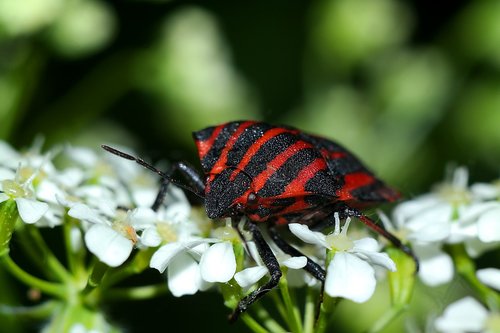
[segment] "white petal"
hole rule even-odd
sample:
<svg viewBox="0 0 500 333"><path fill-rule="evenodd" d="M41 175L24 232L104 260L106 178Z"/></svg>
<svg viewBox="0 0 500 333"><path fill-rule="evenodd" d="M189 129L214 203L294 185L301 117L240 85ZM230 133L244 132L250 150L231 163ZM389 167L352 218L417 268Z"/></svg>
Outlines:
<svg viewBox="0 0 500 333"><path fill-rule="evenodd" d="M292 257L284 261L283 260L283 265L284 265L289 268L296 269L300 269L305 267L307 263L307 258L304 256L300 256L298 257Z"/></svg>
<svg viewBox="0 0 500 333"><path fill-rule="evenodd" d="M441 203L443 204L438 204L427 210L421 212L417 215L412 217L406 222L406 226L409 230L414 231L419 231L426 227L430 227L433 225L441 223L450 223L453 212L453 208L448 203Z"/></svg>
<svg viewBox="0 0 500 333"><path fill-rule="evenodd" d="M369 251L365 251L353 249L353 253L362 259L369 262L369 263L373 265L377 265L385 268L393 272L397 271L396 270L396 266L392 259L389 257L387 253L373 252Z"/></svg>
<svg viewBox="0 0 500 333"><path fill-rule="evenodd" d="M408 240L412 241L433 243L434 242L439 242L445 239L449 236L451 232L450 223L447 221L437 221L434 223L423 223L419 226L415 225L417 224L412 225L411 233L408 236Z"/></svg>
<svg viewBox="0 0 500 333"><path fill-rule="evenodd" d="M5 201L9 199L10 198L7 194L3 193L0 193L0 203Z"/></svg>
<svg viewBox="0 0 500 333"><path fill-rule="evenodd" d="M133 248L133 244L132 241L126 238L108 226L100 224L93 224L85 234L85 242L90 252L94 254L103 262L112 267L116 267L122 264L129 256Z"/></svg>
<svg viewBox="0 0 500 333"><path fill-rule="evenodd" d="M101 217L97 212L97 211L84 204L80 203L75 203L68 212L68 215L74 218L81 220L89 221L89 222L101 224L106 224L106 220Z"/></svg>
<svg viewBox="0 0 500 333"><path fill-rule="evenodd" d="M472 239L467 239L464 241L467 254L473 258L477 258L487 251L489 251L498 247L498 242L483 242L476 238L470 238Z"/></svg>
<svg viewBox="0 0 500 333"><path fill-rule="evenodd" d="M487 310L478 302L472 297L468 296L449 305L445 310L442 316L436 319L435 324L436 329L441 332L479 332L483 331L485 321L488 314Z"/></svg>
<svg viewBox="0 0 500 333"><path fill-rule="evenodd" d="M479 280L483 283L495 289L500 290L500 269L492 268L484 268L486 269L481 269L476 272L476 274Z"/></svg>
<svg viewBox="0 0 500 333"><path fill-rule="evenodd" d="M414 199L409 201L404 202L395 207L393 213L393 217L396 224L398 228L402 228L411 217L418 215L423 211L429 210L439 204L440 200L433 194L427 194Z"/></svg>
<svg viewBox="0 0 500 333"><path fill-rule="evenodd" d="M353 251L361 250L364 251L377 252L380 248L380 246L377 241L373 238L369 237L366 237L361 239L352 241L354 244Z"/></svg>
<svg viewBox="0 0 500 333"><path fill-rule="evenodd" d="M478 237L481 241L485 242L489 242L500 241L500 207L493 209L486 212L479 217L477 224Z"/></svg>
<svg viewBox="0 0 500 333"><path fill-rule="evenodd" d="M43 181L37 186L36 197L39 199L56 204L58 203L57 201L57 197L64 197L65 195L64 191L61 190L58 185L53 182L49 181Z"/></svg>
<svg viewBox="0 0 500 333"><path fill-rule="evenodd" d="M32 224L40 220L43 216L49 209L49 205L46 203L30 199L22 198L17 198L15 199L18 211L21 218L25 223Z"/></svg>
<svg viewBox="0 0 500 333"><path fill-rule="evenodd" d="M155 247L160 245L162 241L162 239L155 226L151 226L153 227L146 228L142 233L140 239L141 243L146 246L151 247Z"/></svg>
<svg viewBox="0 0 500 333"><path fill-rule="evenodd" d="M207 241L204 239L197 239L192 241L184 242L177 242L169 243L159 248L153 255L150 261L150 267L154 268L160 271L160 273L164 272L169 265L173 258L177 255Z"/></svg>
<svg viewBox="0 0 500 333"><path fill-rule="evenodd" d="M65 150L66 155L74 161L81 164L82 166L90 168L96 165L98 158L95 152L89 148L79 147L67 146Z"/></svg>
<svg viewBox="0 0 500 333"><path fill-rule="evenodd" d="M349 253L341 252L336 253L327 270L325 285L325 292L332 297L343 297L359 303L367 301L375 291L376 281L373 267L368 263Z"/></svg>
<svg viewBox="0 0 500 333"><path fill-rule="evenodd" d="M130 213L130 217L131 223L135 228L139 228L148 227L155 223L157 218L156 213L155 211L148 207L140 207L135 209Z"/></svg>
<svg viewBox="0 0 500 333"><path fill-rule="evenodd" d="M221 282L223 283L229 281L234 276L236 269L236 261L232 245L230 242L222 242L213 245L203 254L200 263L200 271L203 279L208 282Z"/></svg>
<svg viewBox="0 0 500 333"><path fill-rule="evenodd" d="M498 197L500 193L499 187L491 184L485 183L476 183L471 186L470 189L473 195L477 196L479 199L488 200L494 199Z"/></svg>
<svg viewBox="0 0 500 333"><path fill-rule="evenodd" d="M159 248L152 256L150 262L150 267L157 269L161 273L163 273L170 263L175 256L186 250L182 243L175 242L173 243L169 243Z"/></svg>
<svg viewBox="0 0 500 333"><path fill-rule="evenodd" d="M247 268L235 274L234 277L236 281L242 288L246 288L256 283L263 277L267 274L268 270L265 266L257 266L253 267Z"/></svg>
<svg viewBox="0 0 500 333"><path fill-rule="evenodd" d="M420 268L418 274L423 283L429 286L436 286L450 282L453 277L454 269L453 262L449 255L444 252L437 246L432 245L422 246L416 246L415 244L413 248L419 260Z"/></svg>
<svg viewBox="0 0 500 333"><path fill-rule="evenodd" d="M14 180L15 178L16 173L10 169L7 169L0 165L0 189L2 188L1 181L6 180Z"/></svg>
<svg viewBox="0 0 500 333"><path fill-rule="evenodd" d="M295 223L291 223L289 226L290 231L296 236L303 241L307 243L322 246L326 248L330 248L329 247L326 242L326 238L324 234L317 232L311 231L307 225Z"/></svg>
<svg viewBox="0 0 500 333"><path fill-rule="evenodd" d="M191 295L196 293L199 288L201 278L198 264L188 253L179 253L172 261L169 267L167 277L168 275L168 285L169 289L174 296L179 297L185 295Z"/></svg>

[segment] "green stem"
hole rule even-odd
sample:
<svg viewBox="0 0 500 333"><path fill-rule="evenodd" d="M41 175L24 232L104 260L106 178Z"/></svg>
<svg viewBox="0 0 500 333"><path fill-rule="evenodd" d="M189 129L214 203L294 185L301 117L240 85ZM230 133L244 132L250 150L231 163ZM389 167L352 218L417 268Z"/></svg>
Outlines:
<svg viewBox="0 0 500 333"><path fill-rule="evenodd" d="M247 313L245 313L240 316L240 317L243 322L254 332L259 333L269 333L267 332L269 331L264 328L254 319Z"/></svg>
<svg viewBox="0 0 500 333"><path fill-rule="evenodd" d="M83 289L83 294L88 294L97 287L101 284L101 282L109 267L105 264L94 258L92 270L88 279L84 291Z"/></svg>
<svg viewBox="0 0 500 333"><path fill-rule="evenodd" d="M280 298L278 294L273 292L274 293L270 293L271 297L273 298L274 304L279 313L284 320L288 319L287 318L287 313L284 305L281 298Z"/></svg>
<svg viewBox="0 0 500 333"><path fill-rule="evenodd" d="M83 276L86 272L84 264L85 254L84 247L79 248L75 248L74 239L73 241L72 232L77 226L74 219L65 214L65 216L62 227L63 227L64 239L66 252L66 256L69 270L73 273L74 276Z"/></svg>
<svg viewBox="0 0 500 333"><path fill-rule="evenodd" d="M284 275L280 280L279 286L285 307L287 316L287 322L290 328L292 333L302 333L302 326L299 309L297 307L290 294L290 291L288 287L288 283L286 277L286 271Z"/></svg>
<svg viewBox="0 0 500 333"><path fill-rule="evenodd" d="M39 229L37 227L30 225L26 225L21 231L26 233L31 242L26 239L22 244L26 247L30 247L34 248L36 252L34 254L36 257L32 259L45 263L42 267L44 271L48 271L52 273L45 274L54 276L58 281L65 282L71 282L71 276L65 268L59 261L48 247L40 233Z"/></svg>
<svg viewBox="0 0 500 333"><path fill-rule="evenodd" d="M46 281L33 276L23 270L11 259L9 255L4 255L1 259L5 268L14 276L19 280L27 285L31 287L36 288L49 295L62 299L66 299L66 291L63 285Z"/></svg>
<svg viewBox="0 0 500 333"><path fill-rule="evenodd" d="M400 305L394 305L382 315L368 331L368 333L376 333L381 332L402 313L405 311L406 306L402 304Z"/></svg>
<svg viewBox="0 0 500 333"><path fill-rule="evenodd" d="M107 299L114 300L133 300L131 299L138 300L149 299L155 297L168 293L167 283L161 283L161 284L145 286L125 288L114 288L107 291L103 297Z"/></svg>
<svg viewBox="0 0 500 333"><path fill-rule="evenodd" d="M104 289L109 288L114 285L133 275L139 274L147 268L148 268L151 257L155 250L154 248L148 248L137 252L132 259L119 267L108 270L107 274L102 278L100 289Z"/></svg>
<svg viewBox="0 0 500 333"><path fill-rule="evenodd" d="M448 249L455 263L458 272L479 295L485 304L493 311L500 311L500 297L498 293L483 284L476 276L476 269L474 261L467 254L463 245L460 244L449 245Z"/></svg>
<svg viewBox="0 0 500 333"><path fill-rule="evenodd" d="M20 319L44 319L48 318L53 315L55 309L59 306L60 302L55 300L50 300L39 305L27 307L23 306L14 306L0 305L0 313L6 315L14 317L19 320Z"/></svg>
<svg viewBox="0 0 500 333"><path fill-rule="evenodd" d="M256 315L258 318L264 325L267 328L268 332L272 332L283 333L287 332L282 326L271 317L269 313L265 310L261 304L255 304L253 310L255 311Z"/></svg>
<svg viewBox="0 0 500 333"><path fill-rule="evenodd" d="M12 235L16 224L19 219L19 215L18 213L17 206L14 200L10 199L1 203L0 204L0 257L5 254L9 252L9 246Z"/></svg>
<svg viewBox="0 0 500 333"><path fill-rule="evenodd" d="M330 316L333 311L336 307L339 300L338 298L333 298L324 293L324 284L322 284L321 294L322 302L319 308L319 312L316 324L315 331L317 333L322 333L326 331L329 322ZM335 250L327 250L325 264L327 268L333 258L335 254Z"/></svg>
<svg viewBox="0 0 500 333"><path fill-rule="evenodd" d="M338 298L333 298L324 293L323 297L323 301L320 307L320 311L316 325L315 333L324 333L327 328L331 314L335 308L339 300Z"/></svg>
<svg viewBox="0 0 500 333"><path fill-rule="evenodd" d="M304 323L303 325L304 333L313 333L314 327L314 320L316 304L315 301L314 292L313 288L309 287L306 292L305 306L304 315Z"/></svg>

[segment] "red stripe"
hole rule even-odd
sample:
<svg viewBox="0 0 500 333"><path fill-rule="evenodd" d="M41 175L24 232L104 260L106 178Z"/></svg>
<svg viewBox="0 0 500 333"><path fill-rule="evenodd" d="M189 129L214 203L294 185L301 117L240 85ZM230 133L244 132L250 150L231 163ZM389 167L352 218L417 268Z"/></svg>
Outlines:
<svg viewBox="0 0 500 333"><path fill-rule="evenodd" d="M255 141L249 148L238 165L236 170L232 174L230 179L233 180L238 174L242 170L246 167L252 158L258 151L261 147L261 146L274 137L282 133L288 132L293 133L293 132L287 129L277 127L279 128L274 128L264 133L264 135Z"/></svg>
<svg viewBox="0 0 500 333"><path fill-rule="evenodd" d="M266 169L254 178L253 183L253 191L257 192L262 189L268 180L287 160L298 152L303 149L309 148L312 146L304 141L298 141L279 154L271 161L267 164Z"/></svg>
<svg viewBox="0 0 500 333"><path fill-rule="evenodd" d="M293 181L289 183L285 189L284 193L305 193L305 186L308 181L315 176L316 173L321 170L327 169L327 166L323 158L317 158L301 170Z"/></svg>
<svg viewBox="0 0 500 333"><path fill-rule="evenodd" d="M227 159L229 152L245 129L256 122L250 121L246 121L248 122L243 122L231 136L223 149L219 158L209 173L213 174L217 174L223 171L227 167L226 162L227 164Z"/></svg>
<svg viewBox="0 0 500 333"><path fill-rule="evenodd" d="M213 131L210 137L206 140L200 141L202 140L196 140L195 144L196 144L199 153L199 157L201 161L206 155L209 151L213 145L217 137L221 131L226 125L227 124L223 124L218 126L213 130Z"/></svg>
<svg viewBox="0 0 500 333"><path fill-rule="evenodd" d="M340 189L339 189L337 193L339 197L339 200L349 200L354 198L351 193L351 191L361 187L366 186L374 182L375 178L371 175L367 173L363 172L355 172L357 173L352 173L345 175L344 180L344 186Z"/></svg>

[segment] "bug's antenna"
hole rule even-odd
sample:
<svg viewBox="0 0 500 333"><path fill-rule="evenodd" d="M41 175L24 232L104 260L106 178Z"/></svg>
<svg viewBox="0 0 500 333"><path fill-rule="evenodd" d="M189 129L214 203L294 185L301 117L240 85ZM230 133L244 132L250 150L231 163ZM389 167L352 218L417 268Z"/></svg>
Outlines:
<svg viewBox="0 0 500 333"><path fill-rule="evenodd" d="M168 180L171 183L196 195L202 199L204 199L204 194L200 193L192 188L172 178L164 172L156 168L142 159L123 152L111 147L107 145L101 145L102 148L108 152L128 160L134 161L145 168L157 174L164 179Z"/></svg>

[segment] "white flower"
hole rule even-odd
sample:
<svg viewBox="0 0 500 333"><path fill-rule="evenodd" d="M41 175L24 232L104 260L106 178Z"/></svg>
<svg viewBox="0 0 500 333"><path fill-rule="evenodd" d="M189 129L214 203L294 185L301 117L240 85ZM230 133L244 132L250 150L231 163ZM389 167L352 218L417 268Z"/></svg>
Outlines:
<svg viewBox="0 0 500 333"><path fill-rule="evenodd" d="M458 168L454 171L452 180L441 185L433 192L402 203L396 207L393 214L395 227L390 223L386 217L381 216L383 222L388 230L411 242L413 248L420 261L419 276L424 283L431 286L436 286L451 281L454 273L454 267L451 257L440 249L445 244L463 243L469 256L476 257L485 251L500 244L500 229L498 221L500 217L500 201L481 201L477 199L481 196L472 193L467 186L468 174L466 168Z"/></svg>
<svg viewBox="0 0 500 333"><path fill-rule="evenodd" d="M500 269L494 268L484 268L486 269L481 269L477 270L476 274L479 280L486 285L487 285L495 289L500 291Z"/></svg>
<svg viewBox="0 0 500 333"><path fill-rule="evenodd" d="M257 266L246 268L236 273L234 277L237 283L243 288L248 288L256 283L265 276L268 272L267 268L263 262L253 241L248 241L246 244L251 256L257 262ZM304 256L294 257L278 252L278 254L275 253L277 259L281 266L285 266L293 270L299 270L305 267L307 263L307 258Z"/></svg>
<svg viewBox="0 0 500 333"><path fill-rule="evenodd" d="M155 268L163 273L168 267L168 282L169 288L173 295L178 297L183 295L192 294L204 289L205 282L228 282L233 276L236 269L236 262L231 242L221 242L217 239L200 238L187 241L170 243L163 246L156 251L151 258L150 267ZM215 243L211 246L208 246L209 243Z"/></svg>
<svg viewBox="0 0 500 333"><path fill-rule="evenodd" d="M138 230L143 230L147 227L148 223L154 223L154 215L151 215L149 209L143 208L137 208L131 211L126 212L116 208L113 216L107 216L101 212L86 205L81 203L75 203L68 212L69 216L88 222L90 225L86 231L84 238L87 248L103 262L112 267L117 267L127 260L135 246L139 245L140 238L138 234Z"/></svg>
<svg viewBox="0 0 500 333"><path fill-rule="evenodd" d="M460 333L475 332L494 333L500 331L500 317L498 313L491 313L482 305L470 296L464 298L449 305L445 310L442 316L438 317L435 322L435 327L439 332L448 333Z"/></svg>
<svg viewBox="0 0 500 333"><path fill-rule="evenodd" d="M0 203L12 198L16 203L18 212L20 217L25 223L32 224L37 222L46 214L49 209L49 205L46 203L36 199L32 183L34 178L36 177L36 172L34 172L24 181L20 180L20 174L23 169L19 167L14 180L7 179L0 181L0 191L4 192L0 197Z"/></svg>
<svg viewBox="0 0 500 333"><path fill-rule="evenodd" d="M497 180L491 183L477 183L472 185L470 189L472 194L477 198L481 200L496 200L500 199L500 180Z"/></svg>
<svg viewBox="0 0 500 333"><path fill-rule="evenodd" d="M365 238L358 240L352 240L347 237L347 231L350 221L349 217L340 232L340 220L337 213L335 215L335 231L331 234L327 236L319 232L312 232L306 225L293 223L289 225L291 232L303 241L307 243L314 244L336 252L327 269L325 284L325 292L332 297L343 297L359 303L367 301L372 296L376 285L375 272L372 265L376 265L381 266L391 271L396 271L396 266L386 253L377 252L379 246L376 240L372 238Z"/></svg>
<svg viewBox="0 0 500 333"><path fill-rule="evenodd" d="M206 289L209 284L215 282L224 283L229 281L234 276L236 269L236 261L232 243L234 231L229 231L232 227L224 227L225 231L220 231L215 234L226 234L222 239L218 238L208 238L192 237L188 239L172 242L162 246L153 254L149 266L163 272L167 269L168 281L169 288L174 296L180 296L188 294L193 294L200 290Z"/></svg>

